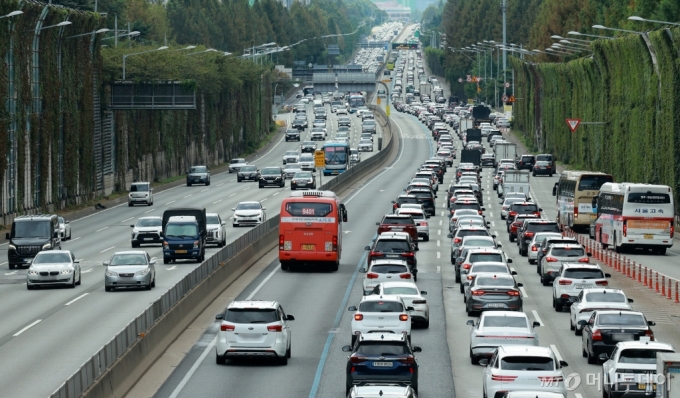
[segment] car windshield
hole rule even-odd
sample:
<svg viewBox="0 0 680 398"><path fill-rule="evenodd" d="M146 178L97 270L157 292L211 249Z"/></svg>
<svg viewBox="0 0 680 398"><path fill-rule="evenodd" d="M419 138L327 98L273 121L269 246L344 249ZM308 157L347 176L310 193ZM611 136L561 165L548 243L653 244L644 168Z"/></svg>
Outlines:
<svg viewBox="0 0 680 398"><path fill-rule="evenodd" d="M362 124L362 125L367 126L375 126L375 122L376 121L368 119L370 120L365 120Z"/></svg>
<svg viewBox="0 0 680 398"><path fill-rule="evenodd" d="M286 153L285 151L285 156L296 156L298 155L296 151L287 151Z"/></svg>
<svg viewBox="0 0 680 398"><path fill-rule="evenodd" d="M467 239L463 242L465 246L474 247L493 247L495 246L493 240L487 239L481 240L483 239Z"/></svg>
<svg viewBox="0 0 680 398"><path fill-rule="evenodd" d="M643 348L645 349L626 349L621 351L619 358L619 363L626 363L647 364L652 365L656 363L657 352L672 353L675 351L671 350L659 350L649 349Z"/></svg>
<svg viewBox="0 0 680 398"><path fill-rule="evenodd" d="M131 184L130 192L148 192L149 190L148 184L133 184L132 186Z"/></svg>
<svg viewBox="0 0 680 398"><path fill-rule="evenodd" d="M426 219L425 215L421 212L412 212L408 211L410 212L400 212L400 214L407 214L411 216L414 220L422 220Z"/></svg>
<svg viewBox="0 0 680 398"><path fill-rule="evenodd" d="M160 218L142 218L137 221L136 226L141 227L157 227L162 225L162 219Z"/></svg>
<svg viewBox="0 0 680 398"><path fill-rule="evenodd" d="M261 208L260 204L258 203L239 203L236 208L236 210L260 210Z"/></svg>
<svg viewBox="0 0 680 398"><path fill-rule="evenodd" d="M554 362L552 358L539 356L509 356L501 358L501 369L515 371L554 371Z"/></svg>
<svg viewBox="0 0 680 398"><path fill-rule="evenodd" d="M456 236L460 238L468 236L489 236L489 234L487 230L479 229L467 229L463 230L459 230L456 235ZM467 242L466 245L468 244Z"/></svg>
<svg viewBox="0 0 680 398"><path fill-rule="evenodd" d="M359 307L359 311L364 312L403 312L404 308L401 302L395 301L366 301L361 303Z"/></svg>
<svg viewBox="0 0 680 398"><path fill-rule="evenodd" d="M515 212L519 214L529 214L533 213L538 212L538 208L537 206L533 204L525 205L517 204L513 204L511 211Z"/></svg>
<svg viewBox="0 0 680 398"><path fill-rule="evenodd" d="M35 264L61 263L71 263L71 258L68 253L53 253L49 251L42 251L33 259L32 263Z"/></svg>
<svg viewBox="0 0 680 398"><path fill-rule="evenodd" d="M235 159L232 159L230 162L230 164L234 164L245 163L245 159L239 158Z"/></svg>
<svg viewBox="0 0 680 398"><path fill-rule="evenodd" d="M304 146L315 146L315 143L311 141L305 141L301 144Z"/></svg>
<svg viewBox="0 0 680 398"><path fill-rule="evenodd" d="M419 204L418 199L416 198L411 198L405 197L407 198L398 198L397 201L398 204Z"/></svg>
<svg viewBox="0 0 680 398"><path fill-rule="evenodd" d="M406 265L397 264L375 264L370 268L369 272L373 272L383 274L393 274L406 273L410 271Z"/></svg>
<svg viewBox="0 0 680 398"><path fill-rule="evenodd" d="M483 323L483 327L504 327L523 328L527 328L527 319L523 317L509 316L485 316Z"/></svg>
<svg viewBox="0 0 680 398"><path fill-rule="evenodd" d="M472 263L486 261L503 262L502 254L498 253L471 253L469 257L469 262Z"/></svg>
<svg viewBox="0 0 680 398"><path fill-rule="evenodd" d="M608 175L587 175L585 176L581 176L578 187L578 191L585 190L599 190L603 184L609 182L613 182L613 177Z"/></svg>
<svg viewBox="0 0 680 398"><path fill-rule="evenodd" d="M383 294L390 295L413 295L418 296L419 294L418 290L413 287L409 287L403 286L401 287L384 287L383 290Z"/></svg>
<svg viewBox="0 0 680 398"><path fill-rule="evenodd" d="M239 170L242 172L256 172L257 170L255 166L244 166Z"/></svg>
<svg viewBox="0 0 680 398"><path fill-rule="evenodd" d="M377 242L373 251L378 252L410 252L412 249L407 241L403 240L382 239Z"/></svg>
<svg viewBox="0 0 680 398"><path fill-rule="evenodd" d="M414 223L412 218L408 217L385 217L383 220L382 224L388 224L407 225L413 225Z"/></svg>
<svg viewBox="0 0 680 398"><path fill-rule="evenodd" d="M63 217L59 216L58 218L58 222L61 224L65 224L65 219Z"/></svg>
<svg viewBox="0 0 680 398"><path fill-rule="evenodd" d="M520 202L523 200L519 198L506 198L503 204L504 208L506 206L510 207L509 206L515 203Z"/></svg>
<svg viewBox="0 0 680 398"><path fill-rule="evenodd" d="M481 278L475 281L477 286L503 287L514 287L514 280L507 278L498 278L484 277L486 278Z"/></svg>
<svg viewBox="0 0 680 398"><path fill-rule="evenodd" d="M569 268L564 270L564 278L577 279L604 279L604 274L600 269L586 268Z"/></svg>
<svg viewBox="0 0 680 398"><path fill-rule="evenodd" d="M589 302L596 302L617 303L627 303L626 297L621 293L613 293L598 292L594 293L587 293L585 299Z"/></svg>
<svg viewBox="0 0 680 398"><path fill-rule="evenodd" d="M584 248L579 248L575 247L573 248L566 247L568 248L552 248L551 253L552 256L561 257L581 257L585 256Z"/></svg>
<svg viewBox="0 0 680 398"><path fill-rule="evenodd" d="M187 224L181 223L177 224L173 223L168 223L166 227L165 236L190 236L190 237L198 235L198 229L196 224Z"/></svg>
<svg viewBox="0 0 680 398"><path fill-rule="evenodd" d="M538 232L560 232L559 227L557 223L531 223L528 227L531 231Z"/></svg>
<svg viewBox="0 0 680 398"><path fill-rule="evenodd" d="M308 162L313 161L313 157L310 155L304 155L299 158L300 162Z"/></svg>
<svg viewBox="0 0 680 398"><path fill-rule="evenodd" d="M536 234L534 238L534 240L535 244L539 245L545 241L547 239L555 236L557 235L545 234Z"/></svg>
<svg viewBox="0 0 680 398"><path fill-rule="evenodd" d="M206 223L209 224L220 224L219 217L216 215L207 215L206 219Z"/></svg>
<svg viewBox="0 0 680 398"><path fill-rule="evenodd" d="M254 324L258 323L263 324L273 323L279 321L276 309L269 308L263 309L249 309L231 308L226 311L225 321L237 324Z"/></svg>
<svg viewBox="0 0 680 398"><path fill-rule="evenodd" d="M453 204L453 208L457 210L460 209L476 209L476 210L480 209L480 207L478 203L468 202L469 203L465 203L455 202L457 203Z"/></svg>
<svg viewBox="0 0 680 398"><path fill-rule="evenodd" d="M29 221L15 222L13 226L13 238L48 238L51 236L50 225L50 221L40 221L33 220Z"/></svg>
<svg viewBox="0 0 680 398"><path fill-rule="evenodd" d="M205 173L207 172L207 168L204 166L194 166L196 167L191 167L190 172L191 173Z"/></svg>
<svg viewBox="0 0 680 398"><path fill-rule="evenodd" d="M470 269L470 273L490 272L493 273L507 273L508 271L507 267L503 265L485 264L477 264L476 266L474 263Z"/></svg>
<svg viewBox="0 0 680 398"><path fill-rule="evenodd" d="M291 164L287 164L285 168L285 169L289 171L300 170L301 168L301 166L299 164L295 163Z"/></svg>
<svg viewBox="0 0 680 398"><path fill-rule="evenodd" d="M599 315L597 324L601 326L632 326L643 327L647 326L644 317L640 314L634 314L621 312L614 314L601 314Z"/></svg>
<svg viewBox="0 0 680 398"><path fill-rule="evenodd" d="M261 174L264 175L273 175L280 174L280 169L276 168L266 168L262 170Z"/></svg>
<svg viewBox="0 0 680 398"><path fill-rule="evenodd" d="M312 178L312 173L308 171L306 172L296 172L294 176L294 179L308 179Z"/></svg>
<svg viewBox="0 0 680 398"><path fill-rule="evenodd" d="M115 254L111 259L109 266L135 265L147 265L146 256L143 254Z"/></svg>
<svg viewBox="0 0 680 398"><path fill-rule="evenodd" d="M375 357L396 356L409 354L407 347L404 343L397 342L365 341L358 346L356 353L361 356L370 357Z"/></svg>

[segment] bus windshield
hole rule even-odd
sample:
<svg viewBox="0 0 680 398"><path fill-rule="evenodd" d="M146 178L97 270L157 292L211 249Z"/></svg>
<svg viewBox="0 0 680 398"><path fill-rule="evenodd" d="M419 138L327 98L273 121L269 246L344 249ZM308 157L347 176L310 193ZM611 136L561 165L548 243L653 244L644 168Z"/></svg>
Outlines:
<svg viewBox="0 0 680 398"><path fill-rule="evenodd" d="M328 165L341 165L347 163L346 148L344 147L324 147L325 157L325 163Z"/></svg>
<svg viewBox="0 0 680 398"><path fill-rule="evenodd" d="M299 217L309 216L310 217L324 217L329 215L332 211L332 205L328 203L308 202L291 202L286 205L286 212L292 216Z"/></svg>
<svg viewBox="0 0 680 398"><path fill-rule="evenodd" d="M363 106L365 105L364 97L356 95L358 96L351 96L349 102L350 107L354 107L352 108Z"/></svg>

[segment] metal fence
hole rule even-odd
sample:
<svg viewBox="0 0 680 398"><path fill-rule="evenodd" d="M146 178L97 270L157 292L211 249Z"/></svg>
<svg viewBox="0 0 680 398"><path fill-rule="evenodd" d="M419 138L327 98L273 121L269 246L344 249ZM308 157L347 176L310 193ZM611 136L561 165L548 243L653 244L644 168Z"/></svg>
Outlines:
<svg viewBox="0 0 680 398"><path fill-rule="evenodd" d="M275 229L278 230L279 222L279 216L277 215L247 232L219 251L188 274L148 307L87 361L52 394L49 398L77 398L95 382L116 361L145 333L163 316L169 312L183 297L219 268L224 263L235 257L239 253ZM388 142L379 153L358 164L331 180L320 186L320 190L333 190L339 187L345 187L359 177L389 156L393 143L391 126L384 112L379 107L369 106L376 114L376 118L383 128L383 134Z"/></svg>

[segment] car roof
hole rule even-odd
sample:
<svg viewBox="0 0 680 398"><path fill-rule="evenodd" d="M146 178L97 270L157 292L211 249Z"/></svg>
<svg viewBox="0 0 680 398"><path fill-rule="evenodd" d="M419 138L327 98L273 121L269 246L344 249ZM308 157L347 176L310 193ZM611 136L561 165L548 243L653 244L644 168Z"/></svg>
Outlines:
<svg viewBox="0 0 680 398"><path fill-rule="evenodd" d="M514 280L514 276L512 274L506 273L484 272L480 272L476 273L476 278L488 278L501 279ZM479 263L474 263L473 266L477 264Z"/></svg>
<svg viewBox="0 0 680 398"><path fill-rule="evenodd" d="M643 312L631 310L614 309L610 309L612 310L598 310L594 311L598 314L603 314L608 315L615 314L613 315L626 313L627 314L636 314L644 316Z"/></svg>
<svg viewBox="0 0 680 398"><path fill-rule="evenodd" d="M624 291L620 289L610 288L598 288L600 289L595 288L592 288L588 289L582 289L582 291L584 295L588 293L610 293L612 294L617 293L621 293L625 295Z"/></svg>
<svg viewBox="0 0 680 398"><path fill-rule="evenodd" d="M576 263L569 263L563 262L562 265L563 267L571 269L577 268L592 269L597 269L601 270L601 267L597 264Z"/></svg>
<svg viewBox="0 0 680 398"><path fill-rule="evenodd" d="M556 224L557 222L553 220L541 219L537 219L539 220L527 220L526 223L531 224Z"/></svg>
<svg viewBox="0 0 680 398"><path fill-rule="evenodd" d="M670 344L656 341L628 341L624 342L620 342L616 344L620 350L623 349L667 349L675 351L674 347Z"/></svg>
<svg viewBox="0 0 680 398"><path fill-rule="evenodd" d="M259 309L263 308L272 309L277 309L277 301L253 300L240 300L238 301L233 301L228 305L228 309L232 308L249 309Z"/></svg>
<svg viewBox="0 0 680 398"><path fill-rule="evenodd" d="M142 216L144 217L139 217L138 220L147 219L161 219L162 221L162 217L158 216ZM209 214L214 214L212 213L206 213Z"/></svg>
<svg viewBox="0 0 680 398"><path fill-rule="evenodd" d="M503 250L494 248L469 248L471 249L467 252L470 253L475 253L494 254L503 254Z"/></svg>
<svg viewBox="0 0 680 398"><path fill-rule="evenodd" d="M553 357L553 352L549 347L535 346L504 345L498 346L498 352L500 356L540 356Z"/></svg>
<svg viewBox="0 0 680 398"><path fill-rule="evenodd" d="M380 259L375 259L370 262L369 267L369 268L374 265L401 265L408 266L408 262L405 260L393 258L391 259L382 259L378 258Z"/></svg>
<svg viewBox="0 0 680 398"><path fill-rule="evenodd" d="M45 253L64 253L71 254L71 251L69 250L44 250L39 252L35 255L39 255ZM122 252L117 252L120 253Z"/></svg>
<svg viewBox="0 0 680 398"><path fill-rule="evenodd" d="M383 282L379 283L384 287L412 287L418 289L417 285L413 282L397 281L389 281L387 282Z"/></svg>
<svg viewBox="0 0 680 398"><path fill-rule="evenodd" d="M361 302L374 301L397 301L402 303L403 305L403 302L400 296L396 295L368 295L366 296L362 296Z"/></svg>
<svg viewBox="0 0 680 398"><path fill-rule="evenodd" d="M380 234L377 239L379 240L384 239L406 239L406 240L410 237L409 233L405 232L397 232L387 231Z"/></svg>
<svg viewBox="0 0 680 398"><path fill-rule="evenodd" d="M474 262L471 266L472 267L479 265L495 265L502 266L508 268L509 268L507 264L503 262L491 261L482 261L478 262Z"/></svg>
<svg viewBox="0 0 680 398"><path fill-rule="evenodd" d="M243 201L241 202L240 202L236 205L245 204L260 204L260 202L256 201Z"/></svg>
<svg viewBox="0 0 680 398"><path fill-rule="evenodd" d="M577 248L583 248L580 244L576 243L571 244L569 243L558 243L560 244L555 244L551 245L551 247L552 249L557 248L570 248L568 249Z"/></svg>
<svg viewBox="0 0 680 398"><path fill-rule="evenodd" d="M360 336L360 341L405 341L404 335L402 333L384 332L370 332L366 333L362 333ZM372 297L370 296L364 296L367 297Z"/></svg>
<svg viewBox="0 0 680 398"><path fill-rule="evenodd" d="M527 314L523 312L513 311L484 311L483 313L482 311L480 318L482 318L492 316L518 317L527 318L529 318Z"/></svg>
<svg viewBox="0 0 680 398"><path fill-rule="evenodd" d="M123 254L147 254L147 252L143 250L129 250L125 251L118 251L114 253L114 255Z"/></svg>
<svg viewBox="0 0 680 398"><path fill-rule="evenodd" d="M467 236L463 237L463 244L466 240L479 239L483 239L491 241L494 241L494 238L489 235L490 236ZM474 228L477 229L482 229L480 228Z"/></svg>

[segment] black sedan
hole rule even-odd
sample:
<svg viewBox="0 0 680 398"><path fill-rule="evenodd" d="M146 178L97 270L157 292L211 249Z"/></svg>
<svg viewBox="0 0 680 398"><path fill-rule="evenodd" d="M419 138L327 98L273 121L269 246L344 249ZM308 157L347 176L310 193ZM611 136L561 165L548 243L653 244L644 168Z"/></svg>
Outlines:
<svg viewBox="0 0 680 398"><path fill-rule="evenodd" d="M260 175L259 184L259 188L272 185L280 187L285 187L285 174L282 168L277 166L272 167L266 167L261 171Z"/></svg>
<svg viewBox="0 0 680 398"><path fill-rule="evenodd" d="M247 166L242 166L238 172L237 177L237 182L246 181L258 181L260 178L260 173L256 166L252 165L245 165Z"/></svg>
<svg viewBox="0 0 680 398"><path fill-rule="evenodd" d="M206 166L193 166L187 171L186 181L186 185L190 186L193 184L205 184L206 186L210 186L210 172Z"/></svg>
<svg viewBox="0 0 680 398"><path fill-rule="evenodd" d="M618 342L625 341L636 341L643 337L648 337L653 341L654 335L650 327L655 325L655 322L646 320L645 316L641 312L622 310L600 310L593 312L588 321L581 320L577 323L582 326L582 356L587 358L588 364L596 364L601 354L606 354L611 357L612 352Z"/></svg>
<svg viewBox="0 0 680 398"><path fill-rule="evenodd" d="M534 177L540 174L541 175L545 175L552 176L555 171L552 168L551 162L545 161L537 161L534 166L533 169L532 174Z"/></svg>
<svg viewBox="0 0 680 398"><path fill-rule="evenodd" d="M291 181L291 190L302 189L316 189L316 181L314 173L310 171L302 171L295 173Z"/></svg>
<svg viewBox="0 0 680 398"><path fill-rule="evenodd" d="M297 129L287 129L285 133L285 140L286 142L291 141L300 141L300 131Z"/></svg>
<svg viewBox="0 0 680 398"><path fill-rule="evenodd" d="M291 127L299 130L305 130L308 126L308 122L305 115L305 117L303 118L297 118L292 122Z"/></svg>

